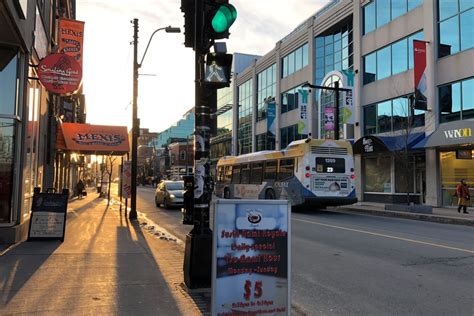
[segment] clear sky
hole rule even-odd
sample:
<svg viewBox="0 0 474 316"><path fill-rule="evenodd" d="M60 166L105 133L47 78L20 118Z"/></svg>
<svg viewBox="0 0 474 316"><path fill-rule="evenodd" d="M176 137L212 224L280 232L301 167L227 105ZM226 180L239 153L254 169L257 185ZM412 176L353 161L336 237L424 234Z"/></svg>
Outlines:
<svg viewBox="0 0 474 316"><path fill-rule="evenodd" d="M78 0L77 5L77 19L85 22L83 83L87 109L87 122L92 124L107 125L121 125L131 127L132 108L131 103L132 99L133 27L131 20L139 18L138 62L140 61L149 39L154 30L170 25L176 27L180 27L183 32L184 19L180 8L181 0ZM194 50L184 47L184 33L168 33L163 30L155 34L140 71L138 93L138 114L142 128L148 128L153 132L160 132L181 118L182 115L194 105ZM237 19L230 29L231 35L226 41L229 54L235 52L259 55L263 55L273 49L276 42L288 34L297 26L330 1L328 0L230 0L237 10Z"/></svg>

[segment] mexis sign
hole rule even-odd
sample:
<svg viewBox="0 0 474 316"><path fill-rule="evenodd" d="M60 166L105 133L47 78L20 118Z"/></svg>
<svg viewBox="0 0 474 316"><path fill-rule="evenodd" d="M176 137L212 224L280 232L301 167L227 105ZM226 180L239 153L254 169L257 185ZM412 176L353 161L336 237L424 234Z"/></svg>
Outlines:
<svg viewBox="0 0 474 316"><path fill-rule="evenodd" d="M122 143L124 140L123 135L113 134L87 133L77 133L74 141L81 145L97 145L112 146L116 146Z"/></svg>

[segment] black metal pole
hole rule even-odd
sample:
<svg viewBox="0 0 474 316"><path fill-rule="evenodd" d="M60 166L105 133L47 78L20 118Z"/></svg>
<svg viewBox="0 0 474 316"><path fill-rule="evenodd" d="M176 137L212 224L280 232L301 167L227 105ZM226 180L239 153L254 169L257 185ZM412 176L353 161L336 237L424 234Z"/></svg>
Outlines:
<svg viewBox="0 0 474 316"><path fill-rule="evenodd" d="M334 138L335 140L339 140L339 131L340 133L339 126L339 102L339 82L337 81L334 82L335 94L335 117L335 121L334 126L335 124L334 130L335 134Z"/></svg>
<svg viewBox="0 0 474 316"><path fill-rule="evenodd" d="M134 30L133 43L134 48L133 67L133 83L132 120L132 139L131 162L131 209L129 213L129 219L133 220L137 218L136 202L137 194L137 143L138 139L137 112L138 81L138 70L139 66L137 60L138 32L138 19L135 18L133 21Z"/></svg>

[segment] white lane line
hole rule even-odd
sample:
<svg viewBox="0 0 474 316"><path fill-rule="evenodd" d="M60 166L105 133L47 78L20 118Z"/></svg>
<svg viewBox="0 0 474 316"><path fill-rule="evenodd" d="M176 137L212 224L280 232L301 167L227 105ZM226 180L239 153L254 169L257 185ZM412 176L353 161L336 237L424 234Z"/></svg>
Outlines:
<svg viewBox="0 0 474 316"><path fill-rule="evenodd" d="M393 239L426 245L453 250L474 254L474 250L465 249L454 247L438 244L427 242L406 238L399 237L388 235L361 230L333 225L320 223L306 220L293 218L292 220L311 224L339 229L356 232L375 236L388 238Z"/></svg>

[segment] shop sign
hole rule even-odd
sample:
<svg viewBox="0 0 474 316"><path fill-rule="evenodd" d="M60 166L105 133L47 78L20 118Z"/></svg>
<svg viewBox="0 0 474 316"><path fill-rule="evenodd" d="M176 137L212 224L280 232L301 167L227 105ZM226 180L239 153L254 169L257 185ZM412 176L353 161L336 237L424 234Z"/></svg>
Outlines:
<svg viewBox="0 0 474 316"><path fill-rule="evenodd" d="M128 161L124 161L122 168L122 182L121 180L122 195L125 199L131 197L131 161L127 160Z"/></svg>
<svg viewBox="0 0 474 316"><path fill-rule="evenodd" d="M472 128L461 128L457 129L453 129L444 131L445 138L448 139L455 139L472 137Z"/></svg>
<svg viewBox="0 0 474 316"><path fill-rule="evenodd" d="M472 154L472 150L470 149L459 149L457 150L456 151L456 159L461 159L472 160L473 158Z"/></svg>
<svg viewBox="0 0 474 316"><path fill-rule="evenodd" d="M213 204L214 214L213 255L212 270L212 315L290 315L291 308L290 291L290 244L290 206L288 201L284 200L269 201L261 200L218 200Z"/></svg>
<svg viewBox="0 0 474 316"><path fill-rule="evenodd" d="M366 153L370 153L374 152L374 148L373 141L372 139L363 138L362 142L365 154Z"/></svg>
<svg viewBox="0 0 474 316"><path fill-rule="evenodd" d="M71 94L79 88L82 78L82 70L80 65L71 57L64 54L51 54L42 59L38 67L38 77L43 86L50 92L58 94Z"/></svg>
<svg viewBox="0 0 474 316"><path fill-rule="evenodd" d="M59 21L59 52L67 55L74 58L74 60L78 62L82 69L83 51L84 23L83 21L72 20L61 18Z"/></svg>

